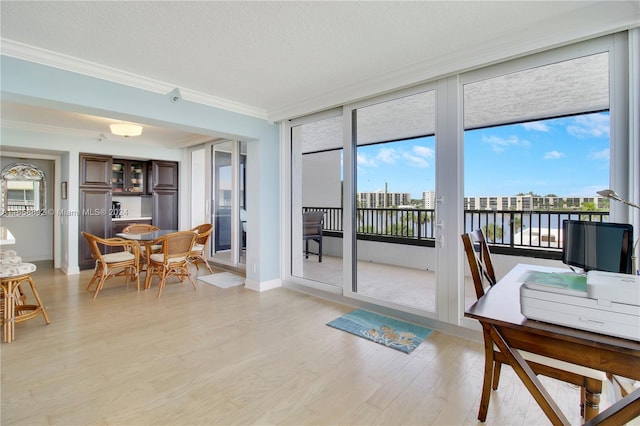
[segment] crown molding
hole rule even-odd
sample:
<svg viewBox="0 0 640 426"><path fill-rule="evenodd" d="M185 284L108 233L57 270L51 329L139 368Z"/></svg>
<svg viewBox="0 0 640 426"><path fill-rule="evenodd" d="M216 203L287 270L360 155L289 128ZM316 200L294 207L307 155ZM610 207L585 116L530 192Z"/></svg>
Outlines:
<svg viewBox="0 0 640 426"><path fill-rule="evenodd" d="M0 126L4 129L11 129L49 134L54 134L66 136L91 137L97 137L98 133L92 131L55 126L46 125L38 123L17 121L2 119Z"/></svg>
<svg viewBox="0 0 640 426"><path fill-rule="evenodd" d="M159 94L165 95L175 89L177 85L149 78L125 71L87 61L74 57L29 45L5 38L0 38L0 53L3 55L31 62L120 84ZM260 119L266 120L268 115L266 111L243 104L180 87L183 100L209 106Z"/></svg>

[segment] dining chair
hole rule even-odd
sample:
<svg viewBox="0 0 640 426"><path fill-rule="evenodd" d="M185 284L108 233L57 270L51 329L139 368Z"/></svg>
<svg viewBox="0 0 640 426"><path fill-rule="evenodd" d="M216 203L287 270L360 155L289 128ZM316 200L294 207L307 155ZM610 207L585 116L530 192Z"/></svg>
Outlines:
<svg viewBox="0 0 640 426"><path fill-rule="evenodd" d="M135 223L127 226L122 230L122 233L127 234L144 234L160 230L157 226L149 224ZM147 248L143 243L140 247L140 256L141 260L140 265L140 272L144 272L146 270L147 260ZM152 245L151 248L153 253L156 253L160 251L162 247L159 245Z"/></svg>
<svg viewBox="0 0 640 426"><path fill-rule="evenodd" d="M190 257L193 247L198 235L194 232L190 230L169 233L153 241L146 243L148 251L150 246L155 245L162 245L162 250L158 253L151 253L148 258L148 265L145 280L145 289L150 288L152 277L157 276L159 280L159 286L158 297L160 297L168 276L177 276L182 283L187 277L191 282L195 290L196 285L189 271Z"/></svg>
<svg viewBox="0 0 640 426"><path fill-rule="evenodd" d="M199 270L199 264L203 263L210 273L214 273L211 268L206 259L205 250L213 230L213 224L205 223L192 228L191 231L195 232L197 235L194 245L189 257L190 262L195 265L197 270Z"/></svg>
<svg viewBox="0 0 640 426"><path fill-rule="evenodd" d="M319 262L322 262L323 225L325 212L319 211L315 211L311 212L307 212L303 213L303 239L305 243L305 258L308 258L309 254L309 241L311 240L317 242L318 246L318 250Z"/></svg>
<svg viewBox="0 0 640 426"><path fill-rule="evenodd" d="M41 300L31 275L37 268L35 264L22 262L21 258L15 254L15 251L7 251L0 254L0 322L2 326L3 342L10 342L15 340L15 324L42 315L47 325L50 323L45 307ZM28 284L32 297L29 296L22 286Z"/></svg>
<svg viewBox="0 0 640 426"><path fill-rule="evenodd" d="M589 368L544 356L520 350L520 354L527 362L535 374L550 377L580 387L580 414L586 421L599 414L599 404L603 383L607 380L606 373ZM483 297L486 291L497 282L489 248L483 230L480 229L461 235L466 255L469 265L477 298ZM492 389L497 391L502 364L509 364L507 359L493 342L487 330L483 328L485 355L484 377L478 419L483 423L486 419Z"/></svg>
<svg viewBox="0 0 640 426"><path fill-rule="evenodd" d="M131 280L135 278L138 290L140 289L139 276L139 245L137 242L120 238L102 238L84 231L83 230L82 234L89 244L92 258L95 259L95 268L94 273L87 287L88 291L95 282L96 286L93 298L95 299L102 288L105 281L117 276L124 276L127 283Z"/></svg>
<svg viewBox="0 0 640 426"><path fill-rule="evenodd" d="M123 229L122 233L140 234L147 233L159 230L157 226L149 224L138 223L134 223L127 226Z"/></svg>

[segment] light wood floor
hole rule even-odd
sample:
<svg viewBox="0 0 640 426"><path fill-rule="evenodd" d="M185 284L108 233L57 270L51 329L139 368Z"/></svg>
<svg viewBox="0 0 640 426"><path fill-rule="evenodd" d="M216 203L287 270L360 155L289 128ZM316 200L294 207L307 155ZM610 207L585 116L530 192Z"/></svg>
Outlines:
<svg viewBox="0 0 640 426"><path fill-rule="evenodd" d="M110 280L94 302L91 292L84 291L91 271L68 277L40 262L34 277L52 322L49 326L40 318L16 324L16 341L1 344L1 425L346 425L448 425L475 424L484 364L481 344L435 332L409 356L324 325L352 308L282 288L259 293L239 287L221 289L199 282L197 290L172 280L157 300L157 284L149 291L136 292L135 285L125 286L121 279ZM486 425L543 425L549 423L512 370L504 367L499 390L493 393ZM546 378L542 381L574 424L579 424L577 388Z"/></svg>

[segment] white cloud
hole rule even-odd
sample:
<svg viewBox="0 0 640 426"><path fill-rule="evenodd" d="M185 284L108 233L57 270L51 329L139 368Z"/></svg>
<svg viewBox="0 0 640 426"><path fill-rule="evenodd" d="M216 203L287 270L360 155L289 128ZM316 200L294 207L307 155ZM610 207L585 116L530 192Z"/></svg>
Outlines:
<svg viewBox="0 0 640 426"><path fill-rule="evenodd" d="M434 158L435 154L433 149L428 147L420 146L414 146L413 148L413 152L417 155L424 158Z"/></svg>
<svg viewBox="0 0 640 426"><path fill-rule="evenodd" d="M545 152L544 159L551 159L551 160L560 158L565 157L565 154L554 150L554 151Z"/></svg>
<svg viewBox="0 0 640 426"><path fill-rule="evenodd" d="M414 155L404 152L402 158L408 162L409 166L421 168L426 168L430 167L428 161L423 157Z"/></svg>
<svg viewBox="0 0 640 426"><path fill-rule="evenodd" d="M357 166L373 167L377 167L375 160L368 157L364 154L358 153L360 154L357 154Z"/></svg>
<svg viewBox="0 0 640 426"><path fill-rule="evenodd" d="M579 138L594 137L608 137L610 132L609 119L608 115L601 113L597 113L593 114L583 115L574 117L571 124L567 126L567 132L570 134Z"/></svg>
<svg viewBox="0 0 640 426"><path fill-rule="evenodd" d="M549 131L549 127L543 122L537 121L539 122L535 122L521 123L520 125L526 129L524 130L547 132Z"/></svg>
<svg viewBox="0 0 640 426"><path fill-rule="evenodd" d="M382 148L378 153L376 156L376 159L385 163L390 164L395 164L397 160L401 157L400 156L396 151L395 149L391 148Z"/></svg>
<svg viewBox="0 0 640 426"><path fill-rule="evenodd" d="M483 142L490 145L494 152L500 153L504 151L511 146L521 146L525 147L529 146L529 142L526 140L520 139L516 136L511 136L507 138L503 138L495 136L483 136Z"/></svg>
<svg viewBox="0 0 640 426"><path fill-rule="evenodd" d="M608 161L610 156L610 152L608 148L607 148L600 151L590 153L589 156L590 159L599 160L606 160Z"/></svg>

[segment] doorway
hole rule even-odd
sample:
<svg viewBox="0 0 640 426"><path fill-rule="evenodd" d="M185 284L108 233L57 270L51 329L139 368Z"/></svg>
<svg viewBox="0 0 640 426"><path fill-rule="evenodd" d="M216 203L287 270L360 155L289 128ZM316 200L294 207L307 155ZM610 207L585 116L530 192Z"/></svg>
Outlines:
<svg viewBox="0 0 640 426"><path fill-rule="evenodd" d="M246 165L247 161L246 142L238 141L218 141L191 148L191 227L204 223L211 223L214 229L207 252L208 260L228 266L244 269L246 261Z"/></svg>

